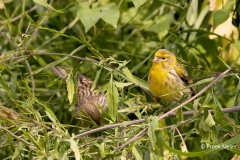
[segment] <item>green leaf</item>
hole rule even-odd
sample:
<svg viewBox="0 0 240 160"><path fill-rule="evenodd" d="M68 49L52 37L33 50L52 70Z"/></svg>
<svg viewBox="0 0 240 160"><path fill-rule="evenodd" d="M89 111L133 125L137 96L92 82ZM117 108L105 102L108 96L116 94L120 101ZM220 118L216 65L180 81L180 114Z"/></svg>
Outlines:
<svg viewBox="0 0 240 160"><path fill-rule="evenodd" d="M123 88L134 84L132 83L125 83L114 81L114 85L115 84L117 88Z"/></svg>
<svg viewBox="0 0 240 160"><path fill-rule="evenodd" d="M178 108L180 109L177 109L176 114L176 118L177 116L178 121L183 121L184 119L183 115L182 108Z"/></svg>
<svg viewBox="0 0 240 160"><path fill-rule="evenodd" d="M102 68L100 68L100 69L97 73L92 86L91 89L92 90L96 88L96 84L98 80L102 70Z"/></svg>
<svg viewBox="0 0 240 160"><path fill-rule="evenodd" d="M154 23L148 28L146 28L147 31L151 31L157 33L157 34L161 34L162 37L166 35L167 34L170 27L170 23L168 18L166 16L162 16Z"/></svg>
<svg viewBox="0 0 240 160"><path fill-rule="evenodd" d="M49 87L47 88L51 87L56 84L56 83L58 79L59 78L55 79L49 83L47 87Z"/></svg>
<svg viewBox="0 0 240 160"><path fill-rule="evenodd" d="M70 143L70 147L74 153L74 156L76 160L80 160L80 156L81 158L79 148L77 143L73 138L72 136L71 139L66 140Z"/></svg>
<svg viewBox="0 0 240 160"><path fill-rule="evenodd" d="M160 151L154 150L151 146L149 150L150 152L150 160L162 160L163 158L160 154L162 153L158 152Z"/></svg>
<svg viewBox="0 0 240 160"><path fill-rule="evenodd" d="M229 124L230 125L228 120L226 118L224 112L220 109L222 109L222 105L221 104L215 95L214 94L212 95L214 100L215 104L213 107L214 115L214 117L219 124L221 125L225 125Z"/></svg>
<svg viewBox="0 0 240 160"><path fill-rule="evenodd" d="M239 49L240 51L240 41L238 39L237 41L235 41L234 45L238 51Z"/></svg>
<svg viewBox="0 0 240 160"><path fill-rule="evenodd" d="M208 78L201 80L197 82L190 86L194 86L199 85L213 81L215 78L216 77L211 77L213 78Z"/></svg>
<svg viewBox="0 0 240 160"><path fill-rule="evenodd" d="M135 7L137 9L146 2L148 1L146 0L132 0Z"/></svg>
<svg viewBox="0 0 240 160"><path fill-rule="evenodd" d="M148 128L148 132L147 132L151 145L153 149L154 150L155 150L156 138L155 129L158 128L158 117L156 116L152 116L154 117L150 117L151 122L150 123L150 127Z"/></svg>
<svg viewBox="0 0 240 160"><path fill-rule="evenodd" d="M202 144L205 145L201 148L203 149L207 149L199 152L191 152L185 153L187 152L182 152L173 148L172 148L166 144L164 142L161 137L161 136L158 135L158 137L163 147L164 147L168 150L173 153L181 156L194 157L202 157L207 155L211 155L209 154L214 153L224 149L223 147L211 149L206 148L206 145ZM219 144L220 146L225 145L232 145L238 143L240 140L240 135L237 136L231 139L226 141L223 143ZM235 151L234 149L233 153ZM230 149L229 151L231 151Z"/></svg>
<svg viewBox="0 0 240 160"><path fill-rule="evenodd" d="M77 14L78 18L80 19L83 24L85 28L85 32L88 32L89 29L96 24L100 17L99 11L100 13L100 8L94 8L90 9L89 7L89 3L87 2L80 2L78 7Z"/></svg>
<svg viewBox="0 0 240 160"><path fill-rule="evenodd" d="M117 5L114 3L110 3L102 7L98 6L99 2L93 3L91 10L90 7L90 6L88 2L80 2L78 8L77 15L83 24L85 28L85 32L89 32L88 31L91 27L95 25L100 18L107 23L111 24L113 27L117 28L117 23L120 17L120 12Z"/></svg>
<svg viewBox="0 0 240 160"><path fill-rule="evenodd" d="M68 95L69 103L70 105L73 101L74 95L75 92L74 87L74 82L72 76L72 74L69 74L66 80L67 86Z"/></svg>
<svg viewBox="0 0 240 160"><path fill-rule="evenodd" d="M124 74L132 81L130 82L136 83L134 84L138 86L137 82L130 71L127 67L125 67L122 69Z"/></svg>
<svg viewBox="0 0 240 160"><path fill-rule="evenodd" d="M15 149L14 154L13 154L11 159L16 159L24 148L25 146L25 144L24 143L20 141Z"/></svg>
<svg viewBox="0 0 240 160"><path fill-rule="evenodd" d="M102 14L100 16L105 22L110 24L115 28L117 28L117 23L120 17L120 12L117 5L114 3L111 3L107 4L108 5L102 7L100 11L101 12L102 10Z"/></svg>
<svg viewBox="0 0 240 160"><path fill-rule="evenodd" d="M45 110L45 112L48 117L52 122L57 123L57 119L53 112L50 110Z"/></svg>
<svg viewBox="0 0 240 160"><path fill-rule="evenodd" d="M208 115L206 119L205 120L205 124L209 127L211 127L215 125L215 122L210 112L208 112Z"/></svg>
<svg viewBox="0 0 240 160"><path fill-rule="evenodd" d="M188 8L187 14L186 15L186 19L189 25L193 25L197 18L198 14L198 3L194 2L196 1L191 1L191 3L189 7Z"/></svg>
<svg viewBox="0 0 240 160"><path fill-rule="evenodd" d="M132 152L136 159L137 160L142 160L143 155L142 152L141 148L136 142L135 140L133 147L132 148Z"/></svg>
<svg viewBox="0 0 240 160"><path fill-rule="evenodd" d="M33 0L34 2L45 7L47 7L48 3L47 4L47 0Z"/></svg>
<svg viewBox="0 0 240 160"><path fill-rule="evenodd" d="M133 76L139 87L141 87L141 88L146 90L149 91L148 83L146 81L135 76ZM119 70L114 70L114 74L115 73L125 79L130 81L129 77L128 79L123 73L122 75L122 72L117 71ZM102 67L108 71L111 71L112 73L113 69L112 68L105 66ZM102 65L98 64L96 65L100 66ZM105 90L100 90L103 91ZM147 60L146 58L145 60Z"/></svg>
<svg viewBox="0 0 240 160"><path fill-rule="evenodd" d="M222 9L217 11L213 13L213 27L214 29L219 25L224 22L228 19L229 15L232 11L233 9L234 1L228 0L226 4L224 5Z"/></svg>
<svg viewBox="0 0 240 160"><path fill-rule="evenodd" d="M113 76L111 73L111 78L108 84L107 93L107 100L108 104L109 114L112 120L115 122L117 115L118 111L118 107L119 97L118 91L116 87L113 82Z"/></svg>
<svg viewBox="0 0 240 160"><path fill-rule="evenodd" d="M52 67L56 66L62 62L69 58L69 57L66 56L62 58L51 63L50 63L43 67L37 70L32 72L31 74L34 75L43 71ZM82 45L72 51L70 54L71 56L75 54L77 52L81 50L87 46L84 45Z"/></svg>

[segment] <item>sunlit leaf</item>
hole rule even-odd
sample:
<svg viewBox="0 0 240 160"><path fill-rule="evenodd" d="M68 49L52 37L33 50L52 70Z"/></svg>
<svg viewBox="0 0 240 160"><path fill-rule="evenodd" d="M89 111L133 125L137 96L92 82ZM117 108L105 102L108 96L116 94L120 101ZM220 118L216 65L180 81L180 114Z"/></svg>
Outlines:
<svg viewBox="0 0 240 160"><path fill-rule="evenodd" d="M215 78L216 77L211 77L213 78L207 78L199 81L193 84L195 85L199 85L213 81Z"/></svg>
<svg viewBox="0 0 240 160"><path fill-rule="evenodd" d="M73 150L75 159L78 160L80 160L80 153L78 145L76 141L72 138L71 138L67 140L70 144L70 148Z"/></svg>
<svg viewBox="0 0 240 160"><path fill-rule="evenodd" d="M135 79L132 74L127 67L126 67L122 69L124 74L128 77L131 81L132 82L136 84L138 87L138 85Z"/></svg>
<svg viewBox="0 0 240 160"><path fill-rule="evenodd" d="M66 80L67 86L68 95L69 103L70 105L73 101L75 91L74 86L74 82L72 78L72 74L69 74Z"/></svg>
<svg viewBox="0 0 240 160"><path fill-rule="evenodd" d="M18 142L18 143L12 156L12 159L14 159L18 157L18 156L21 152L25 146L23 142Z"/></svg>
<svg viewBox="0 0 240 160"><path fill-rule="evenodd" d="M158 117L156 116L154 116L149 119L150 121L151 119L150 123L150 127L149 125L148 131L147 133L152 147L154 151L155 149L156 138L155 129L158 128Z"/></svg>
<svg viewBox="0 0 240 160"><path fill-rule="evenodd" d="M117 23L119 19L120 15L120 12L117 5L114 3L110 3L106 5L101 8L100 13L101 11L100 17L106 22L110 24L115 28L117 28Z"/></svg>
<svg viewBox="0 0 240 160"><path fill-rule="evenodd" d="M96 84L98 80L102 70L102 67L97 73L95 78L93 82L93 84L91 88L91 90L92 90L96 88Z"/></svg>
<svg viewBox="0 0 240 160"><path fill-rule="evenodd" d="M49 83L47 87L49 88L50 87L54 86L56 84L57 80L58 79L55 79Z"/></svg>
<svg viewBox="0 0 240 160"><path fill-rule="evenodd" d="M148 1L146 0L132 0L135 7L137 9L146 2Z"/></svg>
<svg viewBox="0 0 240 160"><path fill-rule="evenodd" d="M114 85L115 83L116 87L121 88L127 87L133 85L133 83L128 82L130 83L125 83L114 81Z"/></svg>
<svg viewBox="0 0 240 160"><path fill-rule="evenodd" d="M113 78L112 80L113 75L111 75L111 78L108 84L107 93L107 98L108 106L109 114L113 121L115 121L117 116L118 111L118 107L119 97L118 91L116 87L113 82Z"/></svg>
<svg viewBox="0 0 240 160"><path fill-rule="evenodd" d="M87 2L80 2L78 8L77 15L79 19L80 19L83 24L85 28L85 32L88 32L89 29L96 24L96 23L99 19L100 15L99 16L100 10L101 9L97 7L95 8L90 9L89 7L89 3Z"/></svg>
<svg viewBox="0 0 240 160"><path fill-rule="evenodd" d="M227 20L227 19L229 16L229 15L233 8L234 2L235 1L228 0L226 4L224 5L222 9L217 11L213 13L213 27L214 29L220 24Z"/></svg>
<svg viewBox="0 0 240 160"><path fill-rule="evenodd" d="M136 159L137 160L142 160L143 155L141 149L141 147L136 143L135 142L132 148L132 152Z"/></svg>
<svg viewBox="0 0 240 160"><path fill-rule="evenodd" d="M33 0L34 2L45 7L47 7L47 3L48 5L47 0Z"/></svg>
<svg viewBox="0 0 240 160"><path fill-rule="evenodd" d="M191 3L189 7L188 6L187 16L186 14L186 19L189 25L193 25L197 18L198 14L198 3L195 2L197 1L191 1Z"/></svg>
<svg viewBox="0 0 240 160"><path fill-rule="evenodd" d="M207 117L205 121L205 124L210 127L214 126L215 124L215 122L210 112L209 112Z"/></svg>

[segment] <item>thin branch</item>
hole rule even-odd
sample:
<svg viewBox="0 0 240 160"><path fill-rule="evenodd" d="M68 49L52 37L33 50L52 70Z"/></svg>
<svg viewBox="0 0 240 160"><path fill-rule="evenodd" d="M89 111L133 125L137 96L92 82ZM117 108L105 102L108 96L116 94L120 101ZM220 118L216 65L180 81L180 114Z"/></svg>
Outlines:
<svg viewBox="0 0 240 160"><path fill-rule="evenodd" d="M193 83L195 83L201 80L209 78L213 78L219 76L219 74L222 72L215 72L215 73L208 76L207 76L196 78L191 79L193 80ZM227 75L235 73L236 74L240 74L240 71L235 69L233 69L229 72L231 73L225 74Z"/></svg>
<svg viewBox="0 0 240 160"><path fill-rule="evenodd" d="M159 128L155 130L162 130L171 128L175 128L181 125L189 122L203 115L197 115L199 116L192 117L184 121L181 121L176 124L171 125L163 127L164 128Z"/></svg>
<svg viewBox="0 0 240 160"><path fill-rule="evenodd" d="M230 108L226 108L220 109L225 113L229 113L237 111L240 111L240 106L235 106ZM185 116L189 116L194 115L194 111L184 111L183 114ZM169 113L167 117L175 117L176 115L176 114L174 111L173 113ZM214 111L213 110L209 110L210 113L214 114ZM204 114L203 113L203 111L202 111L200 115Z"/></svg>
<svg viewBox="0 0 240 160"><path fill-rule="evenodd" d="M34 149L36 149L36 147L31 145L32 144L27 141L23 139L18 136L17 136L7 129L3 127L0 126L0 129L4 130L10 134L12 136L20 141L21 141L30 147Z"/></svg>
<svg viewBox="0 0 240 160"><path fill-rule="evenodd" d="M126 122L119 123L108 125L93 129L90 130L79 134L75 136L75 138L79 138L83 136L91 134L96 132L100 132L100 131L108 129L113 128L124 126L132 125L137 123L141 123L146 121L146 119L137 119L139 120L135 120ZM226 108L225 108L221 110L225 113L228 113L233 112L240 111L240 106L234 106L236 107ZM178 125L182 125L183 123L188 122L202 115L203 113L202 111L197 117L193 117L185 121L178 123ZM184 114L182 115L186 116L190 116L194 114L194 111L186 111L182 113ZM166 116L168 117L176 117L176 113L171 113ZM173 125L162 128L163 129L167 129L172 127L176 125L175 124ZM213 110L209 110L210 113L214 113L214 111Z"/></svg>
<svg viewBox="0 0 240 160"><path fill-rule="evenodd" d="M5 33L0 31L0 35L6 39L9 43L12 43L10 44L16 48L12 41L7 37Z"/></svg>
<svg viewBox="0 0 240 160"><path fill-rule="evenodd" d="M129 144L139 139L144 136L147 132L147 129L150 127L148 126L146 127L140 132L133 137L125 143L124 144L120 146L115 149L115 153L119 150L123 148Z"/></svg>
<svg viewBox="0 0 240 160"><path fill-rule="evenodd" d="M17 16L12 19L11 18L11 22L13 22L21 18L27 13L29 13L37 9L38 7L38 5L35 5L35 6L21 14Z"/></svg>
<svg viewBox="0 0 240 160"><path fill-rule="evenodd" d="M91 59L85 58L80 57L67 54L61 53L32 53L30 54L21 56L11 57L13 58L8 58L1 60L0 59L0 64L7 61L16 60L24 58L27 58L32 56L41 55L53 55L64 56L74 58L79 60L92 62L97 64L100 62Z"/></svg>
<svg viewBox="0 0 240 160"><path fill-rule="evenodd" d="M182 121L179 123L172 125L161 128L155 129L158 130L162 130L174 127L176 128L181 125L189 122L201 116L200 114L199 116L193 117L184 121ZM138 135L137 139L136 138L135 136L122 145L123 147L124 145L124 147L132 142L133 142L134 138L136 141L138 139L139 139L147 134L147 131L146 130L150 127L148 126L144 128L144 130L145 132L140 131L142 132L138 132L142 134L138 134L139 136ZM120 147L115 150L115 152L116 152L121 149L124 148L120 146Z"/></svg>
<svg viewBox="0 0 240 160"><path fill-rule="evenodd" d="M143 119L139 119L137 120L136 120L125 122L114 124L108 125L93 129L90 130L82 133L75 136L75 138L77 138L90 134L104 130L112 128L114 128L122 126L126 126L138 123L144 122L147 120Z"/></svg>
<svg viewBox="0 0 240 160"><path fill-rule="evenodd" d="M187 152L188 152L187 146L182 136L182 135L178 129L179 128L175 128L175 129L178 133L182 141L183 146L185 147Z"/></svg>

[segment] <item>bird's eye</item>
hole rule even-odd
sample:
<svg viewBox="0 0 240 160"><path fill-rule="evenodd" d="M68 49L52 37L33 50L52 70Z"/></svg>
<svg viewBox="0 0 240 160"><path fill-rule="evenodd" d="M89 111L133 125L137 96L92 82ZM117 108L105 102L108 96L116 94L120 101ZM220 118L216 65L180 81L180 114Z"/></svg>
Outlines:
<svg viewBox="0 0 240 160"><path fill-rule="evenodd" d="M160 59L165 60L166 58L165 57L161 57Z"/></svg>

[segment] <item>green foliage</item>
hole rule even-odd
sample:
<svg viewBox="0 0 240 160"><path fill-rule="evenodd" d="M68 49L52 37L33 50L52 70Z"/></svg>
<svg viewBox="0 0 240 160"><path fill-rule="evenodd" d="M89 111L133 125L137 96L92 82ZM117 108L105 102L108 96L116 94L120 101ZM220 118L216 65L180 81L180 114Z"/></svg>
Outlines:
<svg viewBox="0 0 240 160"><path fill-rule="evenodd" d="M80 4L79 2L78 10L77 14L79 19L80 19L83 24L85 28L85 32L88 32L89 29L95 25L100 18L107 23L108 23L117 28L117 22L119 18L120 14L117 5L114 3L110 3L104 6L105 7L101 7L97 6L100 4L98 2L96 3L91 4L91 10L89 7L90 4L87 2L81 2Z"/></svg>
<svg viewBox="0 0 240 160"><path fill-rule="evenodd" d="M116 0L83 1L77 0L24 0L20 1L8 0L0 0L0 73L0 159L101 159L184 159L192 157L202 159L237 159L239 154L240 135L239 114L236 106L240 106L240 71L239 10L240 2L231 0L219 1L210 0L206 1L197 0L193 1L163 0L128 0L124 1ZM154 103L148 91L147 78L153 55L158 48L164 48L176 54L179 62L183 65L195 83L190 86L196 87L197 93L204 88L225 70L232 67L232 71L225 75L200 96L177 111L176 116L159 119L159 115L179 105L175 103ZM91 89L101 86L96 92L101 91L107 95L108 109L104 110L99 106L103 114L101 128L86 118L77 119L72 111L76 104L77 88L76 78L78 73L84 74L95 82ZM62 79L53 74L50 69L53 65L71 69L66 79ZM191 116L182 115L187 111L193 111ZM79 135L87 131L92 131L92 134ZM226 113L226 109L231 109L231 113Z"/></svg>

